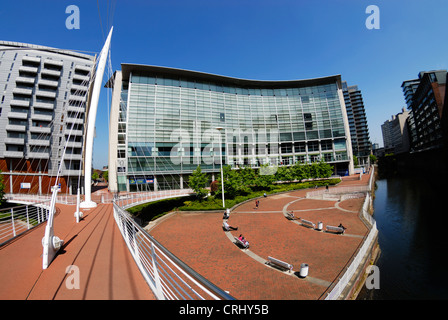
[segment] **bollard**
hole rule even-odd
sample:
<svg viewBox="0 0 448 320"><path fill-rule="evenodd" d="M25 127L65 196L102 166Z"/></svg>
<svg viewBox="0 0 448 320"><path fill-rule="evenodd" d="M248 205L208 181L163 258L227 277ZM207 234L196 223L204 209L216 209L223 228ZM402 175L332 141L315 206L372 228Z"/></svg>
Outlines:
<svg viewBox="0 0 448 320"><path fill-rule="evenodd" d="M308 270L309 268L308 264L304 263L301 264L300 273L300 277L303 278L307 277L308 274Z"/></svg>
<svg viewBox="0 0 448 320"><path fill-rule="evenodd" d="M319 222L318 223L317 230L320 231L322 231L323 227L323 223L321 221Z"/></svg>

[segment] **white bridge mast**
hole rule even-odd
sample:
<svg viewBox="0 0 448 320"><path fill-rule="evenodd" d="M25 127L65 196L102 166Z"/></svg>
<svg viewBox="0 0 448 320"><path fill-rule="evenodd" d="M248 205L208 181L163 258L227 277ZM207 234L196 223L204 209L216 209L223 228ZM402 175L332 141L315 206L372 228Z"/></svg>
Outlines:
<svg viewBox="0 0 448 320"><path fill-rule="evenodd" d="M85 201L79 205L83 208L92 208L97 206L96 202L91 201L91 176L93 149L93 142L97 109L104 71L110 45L110 43L113 27L112 27L100 55L94 82L94 87L92 95L91 104L89 111L86 144L85 167ZM57 194L59 190L56 182L53 190L48 218L44 236L42 239L43 252L42 257L42 265L43 269L47 269L59 250L63 246L64 241L54 235L54 231L53 224ZM77 222L79 221L79 217L81 216L77 206Z"/></svg>
<svg viewBox="0 0 448 320"><path fill-rule="evenodd" d="M97 204L91 200L91 183L92 169L93 147L93 143L96 117L102 81L110 45L113 28L112 26L104 46L100 54L99 61L95 77L90 108L88 117L86 141L85 164L84 166L85 196L84 202L79 203L81 208L93 208L97 206Z"/></svg>

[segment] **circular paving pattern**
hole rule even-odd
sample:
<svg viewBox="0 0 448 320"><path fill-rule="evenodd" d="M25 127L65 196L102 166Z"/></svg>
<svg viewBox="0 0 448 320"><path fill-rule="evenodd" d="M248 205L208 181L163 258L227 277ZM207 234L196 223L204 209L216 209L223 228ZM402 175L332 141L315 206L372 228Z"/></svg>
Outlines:
<svg viewBox="0 0 448 320"><path fill-rule="evenodd" d="M363 198L340 201L305 199L307 189L279 194L260 199L259 207L255 208L255 200L243 203L232 211L227 223L239 230L224 231L222 227L222 213L177 213L162 221L150 230L151 234L170 251L195 270L219 287L238 299L276 300L281 299L322 299L327 289L345 268L368 232L367 228L359 218L358 213L362 206ZM302 219L309 220L316 224L321 220L324 228L328 225L337 226L342 223L347 229L343 235L314 230L301 224ZM292 265L294 270L285 272L266 264L269 256ZM249 249L242 249L235 244L234 238L242 234L250 243ZM299 277L301 263L308 264L308 275L304 278ZM298 219L290 221L285 214L291 210Z"/></svg>

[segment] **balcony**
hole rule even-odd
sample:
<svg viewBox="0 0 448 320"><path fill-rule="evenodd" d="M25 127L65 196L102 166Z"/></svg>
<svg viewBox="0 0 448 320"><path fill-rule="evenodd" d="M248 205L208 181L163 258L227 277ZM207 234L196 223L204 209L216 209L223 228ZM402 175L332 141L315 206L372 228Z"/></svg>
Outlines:
<svg viewBox="0 0 448 320"><path fill-rule="evenodd" d="M85 111L84 107L72 106L68 106L67 109L68 112L82 113L86 112Z"/></svg>
<svg viewBox="0 0 448 320"><path fill-rule="evenodd" d="M17 94L21 95L30 96L32 95L32 89L18 88L14 88L13 90L13 94Z"/></svg>
<svg viewBox="0 0 448 320"><path fill-rule="evenodd" d="M23 138L13 138L7 137L6 139L5 137L4 143L6 144L19 145L23 146L25 143L25 139Z"/></svg>
<svg viewBox="0 0 448 320"><path fill-rule="evenodd" d="M64 157L64 160L82 160L82 154L70 154L66 153Z"/></svg>
<svg viewBox="0 0 448 320"><path fill-rule="evenodd" d="M13 125L9 124L5 126L6 131L22 132L26 132L26 125Z"/></svg>
<svg viewBox="0 0 448 320"><path fill-rule="evenodd" d="M42 75L50 76L55 77L60 77L61 73L61 71L45 69L42 69L41 72Z"/></svg>
<svg viewBox="0 0 448 320"><path fill-rule="evenodd" d="M23 151L4 151L3 156L3 158L23 158L24 155Z"/></svg>
<svg viewBox="0 0 448 320"><path fill-rule="evenodd" d="M20 76L16 78L16 83L22 83L30 85L28 84L34 84L35 82L35 78L33 78Z"/></svg>
<svg viewBox="0 0 448 320"><path fill-rule="evenodd" d="M53 120L53 116L52 115L48 115L44 114L35 113L31 115L31 119L33 120L42 121L51 121Z"/></svg>
<svg viewBox="0 0 448 320"><path fill-rule="evenodd" d="M39 79L38 82L39 85L41 85L57 88L59 86L59 82L57 81L48 80L44 79Z"/></svg>
<svg viewBox="0 0 448 320"><path fill-rule="evenodd" d="M50 157L50 156L49 152L28 152L27 156L28 156L29 159L49 159Z"/></svg>
<svg viewBox="0 0 448 320"><path fill-rule="evenodd" d="M60 68L64 67L63 66L63 63L64 62L50 59L47 59L44 61L44 65L49 65L54 66Z"/></svg>
<svg viewBox="0 0 448 320"><path fill-rule="evenodd" d="M51 133L51 127L44 127L32 126L34 127L30 127L29 131L32 133L47 134Z"/></svg>
<svg viewBox="0 0 448 320"><path fill-rule="evenodd" d="M29 141L28 139L28 144L34 146L49 147L50 145L50 140L36 139L30 139Z"/></svg>
<svg viewBox="0 0 448 320"><path fill-rule="evenodd" d="M93 69L91 68L93 67L89 66L76 65L75 68L75 70L80 70L84 72L89 72Z"/></svg>
<svg viewBox="0 0 448 320"><path fill-rule="evenodd" d="M18 119L25 120L28 118L28 113L26 112L9 112L8 114L8 118L14 119Z"/></svg>
<svg viewBox="0 0 448 320"><path fill-rule="evenodd" d="M52 91L47 91L39 90L37 91L36 92L36 97L41 97L55 99L56 97L56 92Z"/></svg>
<svg viewBox="0 0 448 320"><path fill-rule="evenodd" d="M85 102L86 100L86 96L79 96L71 94L69 97L69 100L81 102Z"/></svg>
<svg viewBox="0 0 448 320"><path fill-rule="evenodd" d="M84 119L74 118L67 117L65 121L67 123L73 124L71 123L78 124L84 124Z"/></svg>
<svg viewBox="0 0 448 320"><path fill-rule="evenodd" d="M76 129L71 130L70 128L66 128L64 132L65 135L67 136L71 135L69 136L83 136L83 130L74 130Z"/></svg>
<svg viewBox="0 0 448 320"><path fill-rule="evenodd" d="M37 57L25 56L22 57L22 62L26 62L34 64L38 64L39 65L41 61L41 58Z"/></svg>
<svg viewBox="0 0 448 320"><path fill-rule="evenodd" d="M19 73L26 73L37 74L38 70L38 68L37 67L21 66L19 68Z"/></svg>
<svg viewBox="0 0 448 320"><path fill-rule="evenodd" d="M72 92L74 90L82 92L87 92L89 88L88 86L78 85L72 85L71 88Z"/></svg>
<svg viewBox="0 0 448 320"><path fill-rule="evenodd" d="M10 102L10 106L28 107L30 106L30 101L28 100L24 100L12 99Z"/></svg>
<svg viewBox="0 0 448 320"><path fill-rule="evenodd" d="M77 74L76 73L73 77L74 80L78 80L88 82L90 81L90 77L89 76L85 76Z"/></svg>
<svg viewBox="0 0 448 320"><path fill-rule="evenodd" d="M35 102L34 105L33 103L34 108L38 108L42 109L53 110L54 108L54 103Z"/></svg>
<svg viewBox="0 0 448 320"><path fill-rule="evenodd" d="M81 142L70 141L66 142L66 147L69 148L82 148L82 142Z"/></svg>

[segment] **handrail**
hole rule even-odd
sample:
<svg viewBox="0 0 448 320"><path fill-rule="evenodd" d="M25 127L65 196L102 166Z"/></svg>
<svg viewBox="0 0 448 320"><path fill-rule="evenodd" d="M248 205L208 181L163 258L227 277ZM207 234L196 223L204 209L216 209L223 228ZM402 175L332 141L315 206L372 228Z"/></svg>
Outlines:
<svg viewBox="0 0 448 320"><path fill-rule="evenodd" d="M192 269L169 251L136 223L126 211L115 203L113 203L114 213L114 217L124 239L136 263L145 279L158 300L181 300L194 299L206 300L210 299L219 300L235 300L232 296L219 288Z"/></svg>
<svg viewBox="0 0 448 320"><path fill-rule="evenodd" d="M49 209L49 202L39 202L41 203L26 204L21 206L17 206L0 210L0 247L14 238L46 221Z"/></svg>
<svg viewBox="0 0 448 320"><path fill-rule="evenodd" d="M91 194L91 199L98 203L111 203L120 201L122 203L121 207L127 208L129 206L133 206L142 203L178 196L185 196L193 193L193 190L189 189L176 189L172 190L151 191L147 192L127 193L119 195L109 193ZM46 195L13 193L7 193L4 198L10 202L24 203L28 204L36 202L51 201L51 194ZM58 195L56 198L56 203L67 204L71 205L77 204L77 195ZM83 200L85 196L81 195L81 200Z"/></svg>

